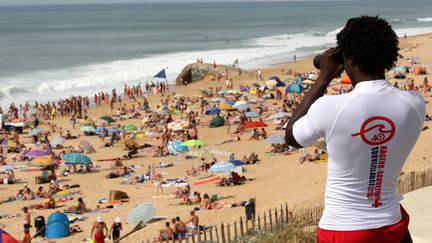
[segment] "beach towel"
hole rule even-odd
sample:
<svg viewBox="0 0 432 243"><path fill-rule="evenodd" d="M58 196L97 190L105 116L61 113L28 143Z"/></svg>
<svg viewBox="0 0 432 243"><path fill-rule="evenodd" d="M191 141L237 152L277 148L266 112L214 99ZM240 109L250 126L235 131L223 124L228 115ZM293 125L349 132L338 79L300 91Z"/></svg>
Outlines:
<svg viewBox="0 0 432 243"><path fill-rule="evenodd" d="M195 185L201 185L214 182L217 182L221 180L221 178L217 176L218 177L211 177L203 179L198 180L191 185L197 186Z"/></svg>

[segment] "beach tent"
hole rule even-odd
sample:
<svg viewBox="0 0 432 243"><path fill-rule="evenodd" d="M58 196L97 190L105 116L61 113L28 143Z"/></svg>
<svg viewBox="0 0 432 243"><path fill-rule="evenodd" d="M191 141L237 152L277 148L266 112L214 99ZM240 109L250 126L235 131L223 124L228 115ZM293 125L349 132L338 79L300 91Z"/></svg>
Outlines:
<svg viewBox="0 0 432 243"><path fill-rule="evenodd" d="M291 84L286 88L285 93L299 93L303 91L303 87L298 84L294 83Z"/></svg>
<svg viewBox="0 0 432 243"><path fill-rule="evenodd" d="M161 71L157 73L154 77L156 78L167 79L167 78L166 74L165 69L162 69Z"/></svg>
<svg viewBox="0 0 432 243"><path fill-rule="evenodd" d="M47 224L45 231L45 234L48 239L54 239L63 238L69 236L69 220L68 218L65 214L58 212L50 215L48 219Z"/></svg>
<svg viewBox="0 0 432 243"><path fill-rule="evenodd" d="M211 121L209 126L210 128L214 128L224 126L225 121L223 117L214 117Z"/></svg>
<svg viewBox="0 0 432 243"><path fill-rule="evenodd" d="M9 234L5 231L1 229L0 230L0 243L19 243L19 241L14 238Z"/></svg>

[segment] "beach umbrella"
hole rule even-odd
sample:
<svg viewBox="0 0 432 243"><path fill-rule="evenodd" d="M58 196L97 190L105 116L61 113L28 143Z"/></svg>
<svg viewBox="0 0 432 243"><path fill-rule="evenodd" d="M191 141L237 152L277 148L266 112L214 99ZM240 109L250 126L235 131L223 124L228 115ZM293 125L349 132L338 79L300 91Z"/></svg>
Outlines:
<svg viewBox="0 0 432 243"><path fill-rule="evenodd" d="M53 157L51 156L46 156L42 157L39 157L32 160L31 163L34 166L43 167L55 165L56 163Z"/></svg>
<svg viewBox="0 0 432 243"><path fill-rule="evenodd" d="M71 164L82 164L87 165L91 163L92 163L91 159L87 156L83 154L79 153L71 153L67 154L64 154L62 157L62 158L66 163Z"/></svg>
<svg viewBox="0 0 432 243"><path fill-rule="evenodd" d="M246 110L250 108L250 105L248 104L237 104L232 107L235 108L238 110Z"/></svg>
<svg viewBox="0 0 432 243"><path fill-rule="evenodd" d="M224 118L219 116L220 117L214 117L211 121L209 125L210 128L214 128L224 126L225 122L225 119Z"/></svg>
<svg viewBox="0 0 432 243"><path fill-rule="evenodd" d="M246 87L242 85L239 85L239 88L241 92L246 92L250 90Z"/></svg>
<svg viewBox="0 0 432 243"><path fill-rule="evenodd" d="M245 113L247 118L256 118L261 116L257 113L255 112L254 112L247 112Z"/></svg>
<svg viewBox="0 0 432 243"><path fill-rule="evenodd" d="M283 134L273 134L264 140L266 143L273 144L283 144L287 143L285 141L285 135Z"/></svg>
<svg viewBox="0 0 432 243"><path fill-rule="evenodd" d="M205 115L216 115L220 113L221 112L220 108L215 107L211 107L209 108L205 111Z"/></svg>
<svg viewBox="0 0 432 243"><path fill-rule="evenodd" d="M110 133L119 133L122 131L120 129L116 128L112 128L107 131Z"/></svg>
<svg viewBox="0 0 432 243"><path fill-rule="evenodd" d="M240 160L236 160L232 159L232 160L227 161L235 165L236 166L241 166L247 164L245 162Z"/></svg>
<svg viewBox="0 0 432 243"><path fill-rule="evenodd" d="M285 93L299 93L303 91L302 85L301 87L299 84L293 83L291 84L286 88Z"/></svg>
<svg viewBox="0 0 432 243"><path fill-rule="evenodd" d="M263 122L257 121L259 122L248 122L242 127L246 128L250 128L265 127L268 125Z"/></svg>
<svg viewBox="0 0 432 243"><path fill-rule="evenodd" d="M223 102L219 104L219 108L222 109L227 110L231 110L233 109L232 105L231 105L227 103Z"/></svg>
<svg viewBox="0 0 432 243"><path fill-rule="evenodd" d="M346 75L347 76L344 76L338 81L342 84L346 84L347 85L351 84L351 82L350 78Z"/></svg>
<svg viewBox="0 0 432 243"><path fill-rule="evenodd" d="M92 126L87 126L89 125L81 127L81 129L79 129L83 132L88 133L95 133L96 129Z"/></svg>
<svg viewBox="0 0 432 243"><path fill-rule="evenodd" d="M291 113L285 112L280 112L273 114L269 116L266 120L266 121L278 119L289 117L291 116Z"/></svg>
<svg viewBox="0 0 432 243"><path fill-rule="evenodd" d="M134 131L138 129L135 125L129 124L125 125L124 124L123 129L126 131Z"/></svg>
<svg viewBox="0 0 432 243"><path fill-rule="evenodd" d="M104 115L106 116L102 116L98 118L102 120L103 120L109 123L110 124L114 122L114 119L112 117L108 116Z"/></svg>
<svg viewBox="0 0 432 243"><path fill-rule="evenodd" d="M185 129L189 126L189 122L185 120L179 119L175 121L174 121L170 123L169 123L167 127L172 130L175 131L177 131Z"/></svg>
<svg viewBox="0 0 432 243"><path fill-rule="evenodd" d="M224 102L225 100L225 99L220 97L216 97L209 100L212 102Z"/></svg>
<svg viewBox="0 0 432 243"><path fill-rule="evenodd" d="M5 165L1 167L0 166L0 170L3 171L13 171L15 168L15 166L11 165Z"/></svg>
<svg viewBox="0 0 432 243"><path fill-rule="evenodd" d="M230 100L226 100L222 102L225 103L231 106L233 106L236 102Z"/></svg>
<svg viewBox="0 0 432 243"><path fill-rule="evenodd" d="M193 157L200 158L211 159L215 159L216 157L212 152L206 149L200 149L198 150L194 150L189 152L188 155L192 156Z"/></svg>
<svg viewBox="0 0 432 243"><path fill-rule="evenodd" d="M188 140L182 143L181 145L183 146L192 147L199 146L203 146L204 144L204 142L202 140L198 139L196 140Z"/></svg>
<svg viewBox="0 0 432 243"><path fill-rule="evenodd" d="M139 205L130 211L129 216L128 214L127 222L130 224L144 224L152 220L156 213L157 209L154 205L153 203L144 203L140 205Z"/></svg>
<svg viewBox="0 0 432 243"><path fill-rule="evenodd" d="M29 138L30 137L35 136L37 136L43 132L43 129L39 128L37 128L32 130L28 133Z"/></svg>
<svg viewBox="0 0 432 243"><path fill-rule="evenodd" d="M213 167L212 165L208 171L213 173L218 172L226 172L232 170L236 168L236 165L228 161L224 161L226 162L218 162L213 165Z"/></svg>
<svg viewBox="0 0 432 243"><path fill-rule="evenodd" d="M0 242L3 243L19 243L19 241L14 238L9 234L5 231L1 229L0 230Z"/></svg>
<svg viewBox="0 0 432 243"><path fill-rule="evenodd" d="M16 145L16 143L12 140L5 140L1 145L1 146L6 147L15 147Z"/></svg>
<svg viewBox="0 0 432 243"><path fill-rule="evenodd" d="M67 140L62 137L57 137L53 139L50 141L51 146L54 146L55 148L55 146L63 144L63 143Z"/></svg>
<svg viewBox="0 0 432 243"><path fill-rule="evenodd" d="M82 141L81 139L80 144L83 148L85 152L90 153L95 153L96 151L94 147L87 141L83 140Z"/></svg>
<svg viewBox="0 0 432 243"><path fill-rule="evenodd" d="M47 155L48 155L46 151L40 150L31 150L25 154L25 157L32 158L43 157Z"/></svg>
<svg viewBox="0 0 432 243"><path fill-rule="evenodd" d="M90 125L94 124L94 121L92 120L84 120L80 122L82 125Z"/></svg>

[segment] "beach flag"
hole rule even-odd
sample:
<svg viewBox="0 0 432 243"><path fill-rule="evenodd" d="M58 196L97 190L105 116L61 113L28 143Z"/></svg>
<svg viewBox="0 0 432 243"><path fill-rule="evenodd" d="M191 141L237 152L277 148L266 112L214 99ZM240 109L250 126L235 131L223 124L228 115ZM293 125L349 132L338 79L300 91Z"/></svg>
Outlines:
<svg viewBox="0 0 432 243"><path fill-rule="evenodd" d="M165 69L162 69L161 71L157 73L154 77L156 78L160 78L165 79L167 78L166 75Z"/></svg>
<svg viewBox="0 0 432 243"><path fill-rule="evenodd" d="M241 92L246 92L250 90L246 87L242 85L239 85L239 88Z"/></svg>

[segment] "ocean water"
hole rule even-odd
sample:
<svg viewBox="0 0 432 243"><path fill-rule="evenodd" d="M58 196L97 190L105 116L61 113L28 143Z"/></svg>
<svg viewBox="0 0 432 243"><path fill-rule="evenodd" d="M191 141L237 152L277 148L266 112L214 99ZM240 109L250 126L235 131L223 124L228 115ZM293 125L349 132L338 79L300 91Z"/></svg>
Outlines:
<svg viewBox="0 0 432 243"><path fill-rule="evenodd" d="M327 47L334 45L337 32L343 27L348 18L363 15L379 15L389 21L400 36L432 32L432 5L429 0L361 0L355 1L236 2L125 4L95 5L0 6L0 106L5 107L12 102L19 103L27 101L43 101L54 100L74 94L92 94L101 90L109 90L114 87L121 87L123 83L135 83L148 80L160 70L166 68L169 82L173 82L183 67L199 58L209 63L232 64L237 58L241 67L250 68L265 66L292 60L295 53L299 57L320 51Z"/></svg>

